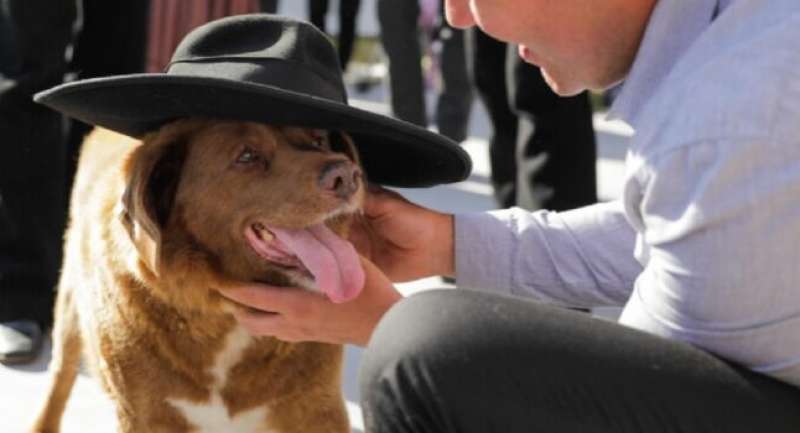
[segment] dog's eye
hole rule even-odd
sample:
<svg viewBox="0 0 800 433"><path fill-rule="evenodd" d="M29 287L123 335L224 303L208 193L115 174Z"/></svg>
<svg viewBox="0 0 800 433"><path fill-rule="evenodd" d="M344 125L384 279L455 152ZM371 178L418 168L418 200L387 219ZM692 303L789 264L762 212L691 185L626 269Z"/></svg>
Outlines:
<svg viewBox="0 0 800 433"><path fill-rule="evenodd" d="M320 148L324 148L325 142L324 138L320 137L319 137L312 139L312 145L315 147Z"/></svg>
<svg viewBox="0 0 800 433"><path fill-rule="evenodd" d="M246 148L238 155L236 162L240 164L249 164L257 161L260 159L258 154L250 148Z"/></svg>
<svg viewBox="0 0 800 433"><path fill-rule="evenodd" d="M328 137L327 132L318 131L312 134L312 138L310 144L313 147L317 149L329 149L328 141Z"/></svg>

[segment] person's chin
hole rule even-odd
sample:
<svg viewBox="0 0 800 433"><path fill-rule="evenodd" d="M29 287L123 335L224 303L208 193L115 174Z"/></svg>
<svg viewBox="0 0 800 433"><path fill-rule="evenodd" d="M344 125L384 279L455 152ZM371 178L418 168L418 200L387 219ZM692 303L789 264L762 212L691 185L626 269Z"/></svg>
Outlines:
<svg viewBox="0 0 800 433"><path fill-rule="evenodd" d="M556 94L563 97L567 97L576 95L587 89L585 87L580 85L573 80L563 79L550 73L545 67L540 69L545 81L553 91Z"/></svg>

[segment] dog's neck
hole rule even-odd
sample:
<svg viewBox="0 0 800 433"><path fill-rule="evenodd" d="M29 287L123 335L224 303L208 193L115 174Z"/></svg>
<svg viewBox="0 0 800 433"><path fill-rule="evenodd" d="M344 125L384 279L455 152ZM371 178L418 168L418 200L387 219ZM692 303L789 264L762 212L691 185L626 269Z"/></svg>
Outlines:
<svg viewBox="0 0 800 433"><path fill-rule="evenodd" d="M233 316L223 311L204 311L170 303L170 299L163 296L162 292L169 289L164 287L160 288L148 287L143 283L139 282L128 286L125 302L129 305L134 313L129 319L143 322L142 324L159 332L166 335L174 335L178 338L190 339L203 344L213 344L213 341L224 338L236 325Z"/></svg>

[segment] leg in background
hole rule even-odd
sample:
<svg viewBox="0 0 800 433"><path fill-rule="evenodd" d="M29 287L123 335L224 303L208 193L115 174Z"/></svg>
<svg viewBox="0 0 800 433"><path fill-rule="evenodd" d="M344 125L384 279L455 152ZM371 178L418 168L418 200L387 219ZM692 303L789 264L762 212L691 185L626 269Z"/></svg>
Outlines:
<svg viewBox="0 0 800 433"><path fill-rule="evenodd" d="M381 27L381 40L388 59L389 67L391 102L393 115L398 118L424 127L428 125L424 95L424 88L421 63L421 52L417 20L420 12L419 3L415 1L378 0L377 6L379 23Z"/></svg>
<svg viewBox="0 0 800 433"><path fill-rule="evenodd" d="M506 43L493 38L476 27L467 31L466 43L471 75L478 95L483 102L490 119L492 130L489 143L491 178L495 199L498 205L504 209L516 205L516 181L517 175L516 158L517 116L511 109L508 93L506 66L506 58L507 48Z"/></svg>
<svg viewBox="0 0 800 433"><path fill-rule="evenodd" d="M464 31L444 25L440 32L442 40L441 61L441 67L443 87L437 103L436 112L436 121L440 133L457 142L463 142L468 136L469 119L473 98L473 92L469 77L467 64Z"/></svg>
<svg viewBox="0 0 800 433"><path fill-rule="evenodd" d="M517 205L530 210L542 208L552 210L567 210L597 202L596 174L596 144L592 121L592 113L587 92L571 97L561 97L554 93L546 83L538 68L523 61L516 54L516 47L511 45L508 57L511 78L510 96L512 107L519 117L518 133L516 150L518 175L517 186Z"/></svg>
<svg viewBox="0 0 800 433"><path fill-rule="evenodd" d="M338 48L340 64L343 70L346 70L352 55L357 33L357 18L360 7L360 0L339 0L339 23Z"/></svg>
<svg viewBox="0 0 800 433"><path fill-rule="evenodd" d="M83 26L75 44L74 55L69 68L78 73L76 78L83 79L110 75L139 73L144 71L147 40L147 23L149 15L149 0L139 0L131 2L111 2L104 0L83 0ZM67 165L66 169L67 189L68 198L76 168L81 143L92 127L82 122L71 119L68 123Z"/></svg>
<svg viewBox="0 0 800 433"><path fill-rule="evenodd" d="M57 113L32 101L32 94L63 82L67 66L67 50L77 30L79 1L19 0L0 0L0 136L4 137L0 150L0 323L22 319L35 321L46 328L51 320L55 285L61 262L62 236L66 215L64 195L66 155L62 117Z"/></svg>
<svg viewBox="0 0 800 433"><path fill-rule="evenodd" d="M329 0L308 0L309 16L309 21L321 30L321 31L326 32L326 17L329 5Z"/></svg>
<svg viewBox="0 0 800 433"><path fill-rule="evenodd" d="M264 13L269 13L273 14L277 13L278 7L278 0L260 0L260 11Z"/></svg>

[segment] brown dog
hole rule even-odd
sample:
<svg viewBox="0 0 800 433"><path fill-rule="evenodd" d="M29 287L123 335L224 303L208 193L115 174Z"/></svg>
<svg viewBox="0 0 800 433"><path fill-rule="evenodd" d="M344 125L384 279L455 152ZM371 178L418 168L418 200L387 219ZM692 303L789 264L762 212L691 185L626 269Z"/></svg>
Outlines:
<svg viewBox="0 0 800 433"><path fill-rule="evenodd" d="M53 334L52 387L33 432L57 432L64 407L77 373L82 352L116 405L122 433L168 433L347 432L349 427L341 390L342 347L315 343L285 343L268 337L250 337L231 317L232 305L215 290L252 281L319 290L338 303L356 297L364 278L354 248L339 237L346 237L350 221L362 205L364 184L353 143L343 134L308 129L268 126L255 123L181 119L147 136L140 142L103 130L95 131L85 142L74 190Z"/></svg>

